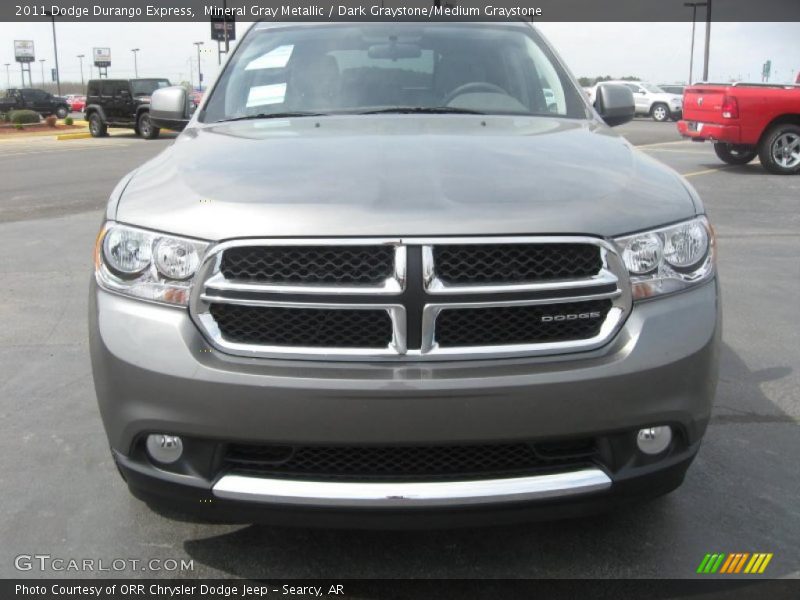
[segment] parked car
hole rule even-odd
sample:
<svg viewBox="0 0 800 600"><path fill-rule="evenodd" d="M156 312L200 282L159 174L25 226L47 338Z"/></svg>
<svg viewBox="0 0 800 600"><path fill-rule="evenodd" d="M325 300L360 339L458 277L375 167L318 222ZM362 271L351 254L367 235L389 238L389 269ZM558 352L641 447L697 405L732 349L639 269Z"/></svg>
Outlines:
<svg viewBox="0 0 800 600"><path fill-rule="evenodd" d="M607 126L628 122L635 111L630 88L603 84L593 109L559 58L530 23L254 23L192 117L185 87L155 90L150 107L153 126L184 128L175 143L122 179L112 193L96 246L90 305L90 345L97 400L115 461L132 492L153 506L169 506L213 520L294 522L335 526L475 523L594 511L668 492L680 484L709 422L720 348L720 319L713 233L698 195L683 177L637 150Z"/></svg>
<svg viewBox="0 0 800 600"><path fill-rule="evenodd" d="M88 84L85 111L85 117L89 122L89 130L93 137L106 136L108 126L130 128L146 139L153 139L158 137L160 129L152 124L149 112L151 94L157 89L171 85L168 79L160 78L148 78L146 79L102 79L90 80Z"/></svg>
<svg viewBox="0 0 800 600"><path fill-rule="evenodd" d="M796 174L800 172L800 85L760 84L754 83L708 84L703 83L688 87L685 92L685 106L684 119L677 124L680 134L695 141L712 141L718 158L729 164L739 165L750 163L757 155L765 169L774 174Z"/></svg>
<svg viewBox="0 0 800 600"><path fill-rule="evenodd" d="M19 89L11 88L6 91L4 95L0 100L0 112L9 112L13 110L20 110L24 109L31 110L38 113L44 117L52 115L56 115L59 118L65 118L70 113L70 108L65 98L53 95L43 90L31 88Z"/></svg>
<svg viewBox="0 0 800 600"><path fill-rule="evenodd" d="M683 100L682 95L669 93L657 86L644 82L620 81L604 81L600 84L624 85L633 91L636 108L636 114L640 116L651 116L655 121L662 122L672 119L677 120L681 118ZM594 100L593 94L589 99Z"/></svg>
<svg viewBox="0 0 800 600"><path fill-rule="evenodd" d="M65 97L68 105L69 105L72 112L80 112L84 111L86 103L86 97L82 95L69 95Z"/></svg>
<svg viewBox="0 0 800 600"><path fill-rule="evenodd" d="M674 84L661 84L656 86L667 93L682 96L686 86L682 85Z"/></svg>

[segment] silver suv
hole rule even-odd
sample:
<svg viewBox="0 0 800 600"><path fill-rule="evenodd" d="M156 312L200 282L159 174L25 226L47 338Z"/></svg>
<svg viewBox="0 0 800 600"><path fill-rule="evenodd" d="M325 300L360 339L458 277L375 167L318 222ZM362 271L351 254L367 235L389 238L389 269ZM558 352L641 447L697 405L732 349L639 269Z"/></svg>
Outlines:
<svg viewBox="0 0 800 600"><path fill-rule="evenodd" d="M630 88L634 96L636 116L650 116L654 121L663 122L671 119L677 121L682 117L683 101L683 95L666 91L660 87L646 82L630 81L604 81L597 85L621 85Z"/></svg>
<svg viewBox="0 0 800 600"><path fill-rule="evenodd" d="M707 428L716 382L720 327L714 236L696 192L679 175L639 152L607 126L631 120L634 108L630 89L603 85L593 108L555 53L529 23L255 24L244 37L198 110L191 114L185 89L156 90L150 110L155 126L186 127L171 147L124 178L112 193L96 247L90 311L91 352L97 397L115 461L133 493L155 507L169 505L213 520L299 522L303 524L368 525L457 524L570 515L668 492L680 484Z"/></svg>

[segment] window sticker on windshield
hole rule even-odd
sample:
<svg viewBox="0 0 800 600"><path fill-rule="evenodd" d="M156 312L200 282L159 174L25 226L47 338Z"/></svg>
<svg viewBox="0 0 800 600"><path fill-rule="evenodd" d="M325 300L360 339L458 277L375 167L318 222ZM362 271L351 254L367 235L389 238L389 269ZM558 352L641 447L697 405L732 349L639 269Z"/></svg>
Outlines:
<svg viewBox="0 0 800 600"><path fill-rule="evenodd" d="M283 45L272 50L249 62L245 69L245 71L278 68L282 68L286 66L293 52L294 45Z"/></svg>
<svg viewBox="0 0 800 600"><path fill-rule="evenodd" d="M266 105L279 104L284 102L286 91L286 83L281 83L269 85L259 86L250 88L246 105L247 108Z"/></svg>

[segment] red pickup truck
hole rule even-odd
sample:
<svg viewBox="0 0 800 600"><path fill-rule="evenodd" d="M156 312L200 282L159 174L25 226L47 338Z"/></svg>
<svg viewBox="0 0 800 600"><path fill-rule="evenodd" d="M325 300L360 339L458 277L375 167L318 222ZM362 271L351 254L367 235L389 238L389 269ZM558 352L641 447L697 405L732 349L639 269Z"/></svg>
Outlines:
<svg viewBox="0 0 800 600"><path fill-rule="evenodd" d="M778 174L800 174L800 85L756 84L747 83L717 84L700 83L684 89L683 118L678 124L678 129L682 136L698 141L712 141L718 158L729 164L747 164L758 155L762 164L768 171Z"/></svg>

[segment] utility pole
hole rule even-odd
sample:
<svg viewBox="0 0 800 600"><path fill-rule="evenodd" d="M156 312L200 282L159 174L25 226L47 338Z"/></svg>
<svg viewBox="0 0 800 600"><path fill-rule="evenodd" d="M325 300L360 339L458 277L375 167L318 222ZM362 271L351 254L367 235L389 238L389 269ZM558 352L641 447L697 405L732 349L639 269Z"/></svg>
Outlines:
<svg viewBox="0 0 800 600"><path fill-rule="evenodd" d="M44 64L46 60L47 59L40 59L39 61L41 66L41 70L42 86L43 88L45 85L44 65Z"/></svg>
<svg viewBox="0 0 800 600"><path fill-rule="evenodd" d="M711 27L712 5L712 0L707 0L706 13L705 51L704 62L703 80L708 82L709 74L710 41Z"/></svg>
<svg viewBox="0 0 800 600"><path fill-rule="evenodd" d="M54 47L55 69L57 88L57 92L60 97L61 94L60 79L60 75L58 61L58 56L57 43L55 21L55 14L52 12L44 12L43 15L50 17L52 22L53 42Z"/></svg>
<svg viewBox="0 0 800 600"><path fill-rule="evenodd" d="M10 63L4 63L5 67L6 67L7 81L7 89L11 88L10 83Z"/></svg>
<svg viewBox="0 0 800 600"><path fill-rule="evenodd" d="M193 57L189 56L187 60L189 74L190 76L190 84L193 91L194 89L194 72Z"/></svg>
<svg viewBox="0 0 800 600"><path fill-rule="evenodd" d="M138 69L137 54L140 50L139 48L130 49L134 57L135 77L138 78Z"/></svg>
<svg viewBox="0 0 800 600"><path fill-rule="evenodd" d="M205 43L202 41L192 43L197 47L198 72L198 90L202 91L203 78L201 68L201 46Z"/></svg>
<svg viewBox="0 0 800 600"><path fill-rule="evenodd" d="M685 2L683 6L692 8L693 13L692 22L692 30L690 56L690 65L688 85L692 85L693 81L693 60L695 41L697 7L707 7L707 2Z"/></svg>
<svg viewBox="0 0 800 600"><path fill-rule="evenodd" d="M81 86L85 85L84 84L84 75L82 65L82 61L85 56L84 54L76 55L78 59L79 57L80 66L81 82Z"/></svg>

